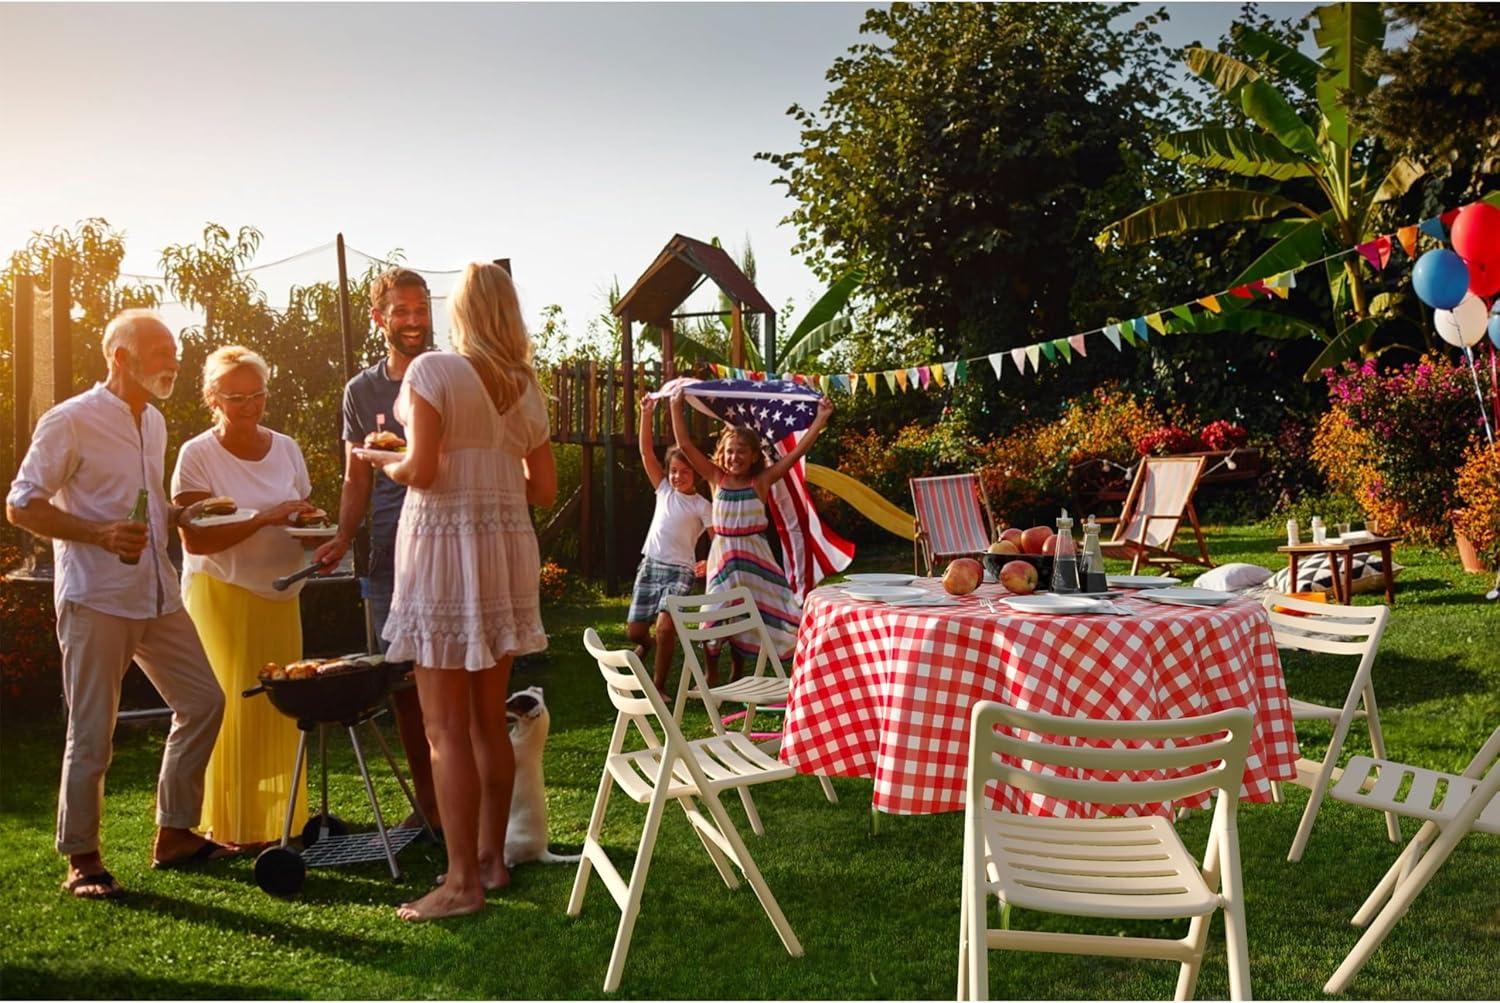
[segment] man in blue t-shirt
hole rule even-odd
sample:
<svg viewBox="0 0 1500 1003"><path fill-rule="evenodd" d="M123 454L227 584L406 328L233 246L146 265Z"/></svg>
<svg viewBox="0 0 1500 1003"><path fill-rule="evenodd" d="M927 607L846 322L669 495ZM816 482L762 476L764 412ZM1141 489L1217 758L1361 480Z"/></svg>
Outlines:
<svg viewBox="0 0 1500 1003"><path fill-rule="evenodd" d="M352 450L381 430L405 439L405 431L392 412L409 361L432 347L432 327L428 287L419 273L397 267L378 276L371 288L371 318L388 343L387 355L351 379L344 389L342 410L346 465L341 494L337 536L317 550L314 559L330 567L342 559L369 508L370 548L367 576L361 579L361 590L372 620L377 644L382 652L388 647L381 635L389 613L394 585L394 552L396 533L406 489L368 463L354 458ZM401 686L393 693L398 729L412 775L418 804L435 830L440 828L428 747L415 687Z"/></svg>

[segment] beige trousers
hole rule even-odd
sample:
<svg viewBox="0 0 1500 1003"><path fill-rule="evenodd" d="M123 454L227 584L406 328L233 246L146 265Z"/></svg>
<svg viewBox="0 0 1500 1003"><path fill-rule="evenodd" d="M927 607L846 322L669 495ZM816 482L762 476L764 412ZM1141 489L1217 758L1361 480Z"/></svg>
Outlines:
<svg viewBox="0 0 1500 1003"><path fill-rule="evenodd" d="M64 602L58 612L58 635L62 656L63 693L69 716L59 796L56 848L64 856L98 851L105 773L110 763L123 676L134 658L173 712L158 782L156 824L163 827L192 828L199 825L204 791L204 771L220 727L226 700L205 656L195 629L185 610L146 620L112 616L73 602Z"/></svg>

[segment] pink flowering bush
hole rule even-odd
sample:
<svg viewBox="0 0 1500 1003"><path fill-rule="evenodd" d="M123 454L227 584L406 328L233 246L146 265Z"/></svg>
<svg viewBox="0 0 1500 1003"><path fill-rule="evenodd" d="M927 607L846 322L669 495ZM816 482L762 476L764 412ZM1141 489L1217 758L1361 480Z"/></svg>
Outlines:
<svg viewBox="0 0 1500 1003"><path fill-rule="evenodd" d="M1202 450L1204 446L1198 437L1178 426L1169 424L1160 427L1138 439L1136 443L1136 449L1140 456L1180 454Z"/></svg>
<svg viewBox="0 0 1500 1003"><path fill-rule="evenodd" d="M1352 491L1363 510L1383 527L1435 544L1451 539L1451 513L1456 505L1456 476L1468 449L1482 437L1483 420L1468 367L1429 354L1416 363L1382 371L1373 360L1346 363L1338 370L1325 370L1331 407L1315 436L1313 456L1331 484ZM1480 385L1487 395L1487 375Z"/></svg>

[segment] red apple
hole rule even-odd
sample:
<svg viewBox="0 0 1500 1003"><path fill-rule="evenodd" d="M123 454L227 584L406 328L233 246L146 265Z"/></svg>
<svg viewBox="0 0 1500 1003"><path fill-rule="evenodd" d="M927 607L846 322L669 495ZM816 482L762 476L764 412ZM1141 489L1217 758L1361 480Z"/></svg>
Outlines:
<svg viewBox="0 0 1500 1003"><path fill-rule="evenodd" d="M1056 545L1058 538L1056 533L1048 538L1043 547L1043 555L1054 555L1056 551ZM1081 551L1081 547L1075 542L1075 550Z"/></svg>
<svg viewBox="0 0 1500 1003"><path fill-rule="evenodd" d="M943 586L948 593L955 595L961 595L970 593L977 589L983 578L983 568L979 561L969 558L958 558L951 562L945 572L942 581Z"/></svg>
<svg viewBox="0 0 1500 1003"><path fill-rule="evenodd" d="M1021 549L1024 554L1038 555L1043 554L1046 541L1053 535L1052 530L1044 526L1037 526L1026 530L1022 533Z"/></svg>
<svg viewBox="0 0 1500 1003"><path fill-rule="evenodd" d="M1010 542L1019 548L1021 544L1023 536L1023 531L1018 528L1012 527L1004 530L1000 536L1001 540Z"/></svg>
<svg viewBox="0 0 1500 1003"><path fill-rule="evenodd" d="M1031 563L1023 560L1014 560L1006 563L1001 569L999 577L1000 584L1012 593L1024 595L1035 591L1038 581L1037 571Z"/></svg>
<svg viewBox="0 0 1500 1003"><path fill-rule="evenodd" d="M1017 543L1007 539L1001 539L990 545L988 552L992 554L1005 555L1012 555L1022 553Z"/></svg>

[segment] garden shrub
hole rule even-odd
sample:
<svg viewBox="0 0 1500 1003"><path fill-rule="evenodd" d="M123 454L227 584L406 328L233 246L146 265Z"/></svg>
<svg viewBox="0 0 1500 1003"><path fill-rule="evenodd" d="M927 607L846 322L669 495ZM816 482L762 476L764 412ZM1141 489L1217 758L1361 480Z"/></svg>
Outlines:
<svg viewBox="0 0 1500 1003"><path fill-rule="evenodd" d="M1456 495L1460 504L1454 518L1455 528L1471 541L1476 551L1487 564L1493 565L1500 561L1500 443L1476 443L1468 452L1457 476Z"/></svg>
<svg viewBox="0 0 1500 1003"><path fill-rule="evenodd" d="M1382 372L1372 360L1345 363L1339 371L1325 370L1332 410L1321 420L1314 440L1313 457L1334 490L1353 495L1368 516L1376 520L1382 532L1398 532L1420 542L1441 543L1451 540L1451 517L1455 504L1455 477L1482 425L1470 373L1462 366L1428 354L1418 362Z"/></svg>

